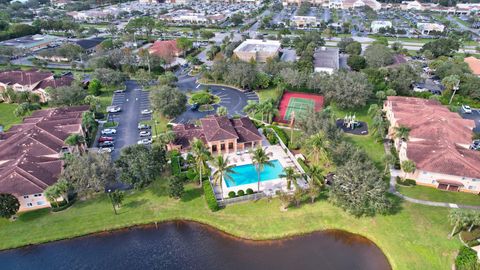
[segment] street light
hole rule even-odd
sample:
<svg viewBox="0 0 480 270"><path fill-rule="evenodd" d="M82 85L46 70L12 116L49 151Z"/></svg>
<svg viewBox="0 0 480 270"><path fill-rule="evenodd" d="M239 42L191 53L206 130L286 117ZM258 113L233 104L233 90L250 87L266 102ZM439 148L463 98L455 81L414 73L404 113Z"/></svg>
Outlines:
<svg viewBox="0 0 480 270"><path fill-rule="evenodd" d="M108 189L107 193L110 200L112 204L112 205L115 215L117 215L117 212L111 195L112 190L110 189Z"/></svg>

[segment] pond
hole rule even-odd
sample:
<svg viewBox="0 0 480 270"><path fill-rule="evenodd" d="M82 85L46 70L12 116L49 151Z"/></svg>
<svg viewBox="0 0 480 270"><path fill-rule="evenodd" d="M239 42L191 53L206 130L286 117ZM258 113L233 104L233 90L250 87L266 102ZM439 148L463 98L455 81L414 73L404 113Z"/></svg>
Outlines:
<svg viewBox="0 0 480 270"><path fill-rule="evenodd" d="M0 252L0 269L194 269L285 269L352 270L387 270L391 268L385 256L377 246L364 237L341 231L324 231L282 240L266 241L251 241L237 239L206 226L190 222L169 222L156 226L140 227L33 246Z"/></svg>

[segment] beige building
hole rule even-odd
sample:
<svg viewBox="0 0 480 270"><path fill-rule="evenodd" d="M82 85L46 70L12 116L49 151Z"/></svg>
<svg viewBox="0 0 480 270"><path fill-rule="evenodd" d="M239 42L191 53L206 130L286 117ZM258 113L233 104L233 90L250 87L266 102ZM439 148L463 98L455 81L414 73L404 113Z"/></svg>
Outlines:
<svg viewBox="0 0 480 270"><path fill-rule="evenodd" d="M475 125L473 120L463 119L458 113L452 112L437 101L418 98L390 96L384 104L384 109L387 118L390 122L389 137L394 139L394 144L399 154L400 163L406 160L414 161L417 169L412 173L404 175L408 178L414 179L417 184L445 190L466 192L480 194L480 152L469 148L472 142L473 129ZM395 128L402 126L410 129L407 141L395 137Z"/></svg>
<svg viewBox="0 0 480 270"><path fill-rule="evenodd" d="M278 57L281 45L280 41L271 40L248 39L242 43L234 50L234 54L241 60L247 62L252 60L263 63L269 58L273 58Z"/></svg>

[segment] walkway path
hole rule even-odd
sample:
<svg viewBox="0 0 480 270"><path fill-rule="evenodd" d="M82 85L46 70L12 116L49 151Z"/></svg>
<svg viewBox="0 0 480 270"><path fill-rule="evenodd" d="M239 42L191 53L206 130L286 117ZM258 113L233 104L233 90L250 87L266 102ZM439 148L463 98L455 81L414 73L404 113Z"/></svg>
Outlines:
<svg viewBox="0 0 480 270"><path fill-rule="evenodd" d="M419 204L430 206L450 208L458 208L467 209L480 210L480 206L470 205L466 205L458 204L443 202L437 202L417 199L406 196L402 194L396 190L396 177L400 175L402 171L391 168L393 167L391 165L390 170L390 183L389 192L409 202ZM388 154L390 146L388 143L384 143L384 149Z"/></svg>

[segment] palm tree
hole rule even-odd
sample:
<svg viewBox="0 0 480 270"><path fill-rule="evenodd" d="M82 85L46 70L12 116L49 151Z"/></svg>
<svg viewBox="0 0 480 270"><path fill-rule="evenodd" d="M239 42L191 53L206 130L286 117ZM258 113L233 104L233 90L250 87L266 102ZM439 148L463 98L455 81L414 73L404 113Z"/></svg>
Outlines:
<svg viewBox="0 0 480 270"><path fill-rule="evenodd" d="M213 178L214 184L218 184L220 187L221 193L223 199L223 193L222 182L224 178L234 181L232 177L228 174L232 174L236 172L233 171L233 165L228 165L229 163L228 157L224 158L222 155L218 155L217 157L213 159L213 165L216 169L216 170L213 175Z"/></svg>
<svg viewBox="0 0 480 270"><path fill-rule="evenodd" d="M384 161L385 165L384 169L384 173L387 173L389 169L390 165L391 165L395 164L396 160L396 157L393 155L389 153L387 153L384 157Z"/></svg>
<svg viewBox="0 0 480 270"><path fill-rule="evenodd" d="M407 141L409 137L410 128L405 126L401 126L403 125L396 127L395 128L395 137L405 141Z"/></svg>
<svg viewBox="0 0 480 270"><path fill-rule="evenodd" d="M262 113L262 121L263 119L263 115L266 115L267 122L270 123L272 122L273 118L278 112L278 110L275 105L275 101L272 99L270 99L260 104Z"/></svg>
<svg viewBox="0 0 480 270"><path fill-rule="evenodd" d="M467 218L467 216L464 210L460 209L451 209L451 210L448 217L450 221L450 223L454 226L450 234L449 233L449 238L452 238L455 233L459 227L462 228L465 226L465 221Z"/></svg>
<svg viewBox="0 0 480 270"><path fill-rule="evenodd" d="M159 138L161 143L165 144L166 145L170 145L174 140L175 142L176 137L176 133L172 131L167 131L167 132L160 134L160 136Z"/></svg>
<svg viewBox="0 0 480 270"><path fill-rule="evenodd" d="M268 154L261 147L257 147L256 149L251 152L251 158L257 172L258 178L258 182L257 191L260 192L261 173L263 170L265 165L268 166L272 167L275 165L268 159L270 159Z"/></svg>
<svg viewBox="0 0 480 270"><path fill-rule="evenodd" d="M82 135L78 134L70 134L65 140L65 144L72 147L75 147L77 151L81 154L83 153L83 147L85 143L85 139Z"/></svg>
<svg viewBox="0 0 480 270"><path fill-rule="evenodd" d="M84 130L87 135L93 130L91 129L97 125L97 123L95 120L95 117L93 112L84 112L82 115L82 126Z"/></svg>
<svg viewBox="0 0 480 270"><path fill-rule="evenodd" d="M284 174L281 174L280 177L285 178L286 178L287 182L287 187L290 191L291 188L291 184L293 182L296 186L297 184L297 178L301 175L297 173L293 167L287 167L285 168L284 169Z"/></svg>
<svg viewBox="0 0 480 270"><path fill-rule="evenodd" d="M413 173L416 169L416 164L411 160L405 160L401 163L401 167L405 174L405 178L407 173Z"/></svg>
<svg viewBox="0 0 480 270"><path fill-rule="evenodd" d="M308 174L310 178L310 185L314 184L320 186L320 187L324 185L324 183L323 170L319 167L321 166L314 165L310 167Z"/></svg>
<svg viewBox="0 0 480 270"><path fill-rule="evenodd" d="M328 161L328 154L327 149L330 145L330 143L326 137L322 132L320 132L316 134L311 136L308 140L306 146L307 144L307 156L311 159L313 163L317 164L322 160Z"/></svg>
<svg viewBox="0 0 480 270"><path fill-rule="evenodd" d="M210 157L210 154L206 148L202 141L197 138L194 138L191 145L193 153L194 153L196 166L199 173L199 184L200 188L202 185L202 181L203 177L202 173L205 166L206 161L208 161Z"/></svg>
<svg viewBox="0 0 480 270"><path fill-rule="evenodd" d="M260 108L259 103L251 100L249 100L247 104L244 108L244 112L248 114L250 117L254 117L259 111L260 113ZM263 119L262 120L263 122Z"/></svg>

